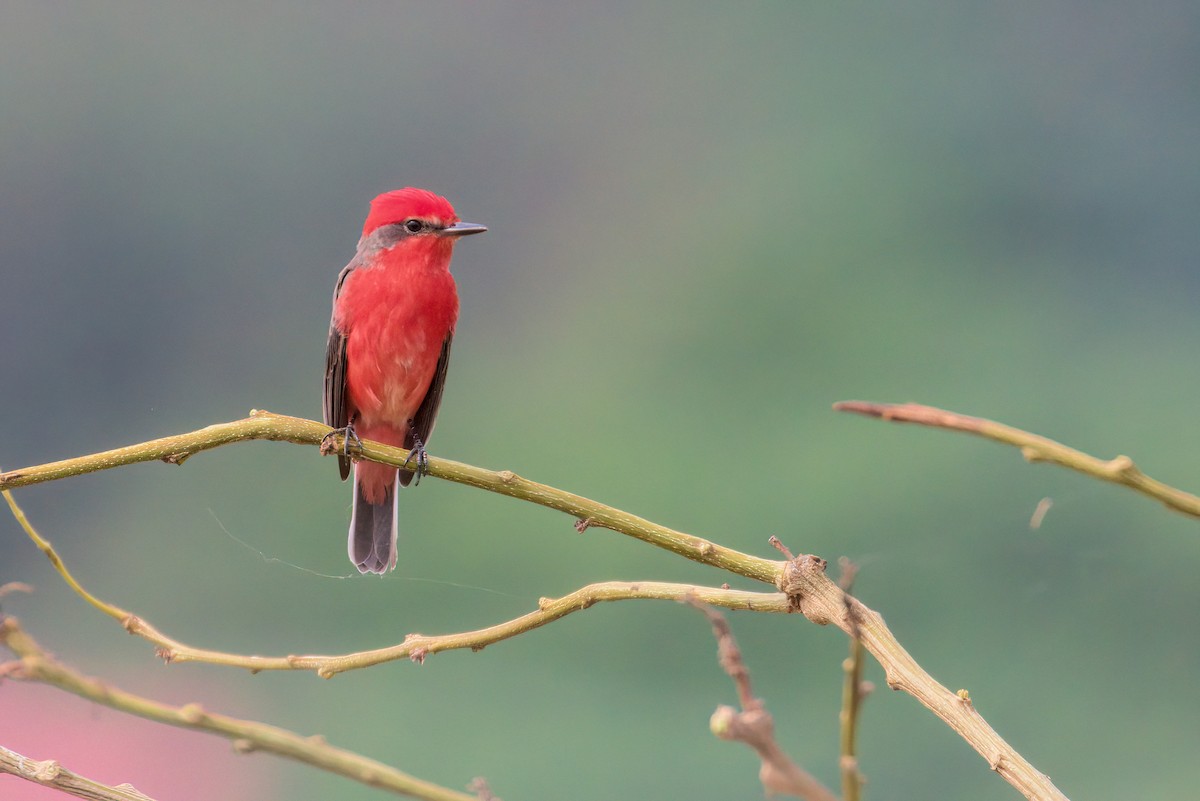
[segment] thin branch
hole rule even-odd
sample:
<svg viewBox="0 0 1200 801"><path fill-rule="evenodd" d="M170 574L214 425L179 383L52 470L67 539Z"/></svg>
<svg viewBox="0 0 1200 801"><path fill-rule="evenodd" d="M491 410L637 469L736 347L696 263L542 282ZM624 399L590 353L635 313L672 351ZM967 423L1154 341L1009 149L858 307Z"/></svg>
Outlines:
<svg viewBox="0 0 1200 801"><path fill-rule="evenodd" d="M134 619L134 615L99 599L83 588L70 572L50 542L43 538L32 525L10 492L6 490L1 492L13 516L35 545L46 556L63 579L78 595L98 610L125 623L127 630L133 631L127 621ZM154 642L159 642L159 638L166 639L148 624L144 624L146 632L137 632Z"/></svg>
<svg viewBox="0 0 1200 801"><path fill-rule="evenodd" d="M791 759L778 744L774 735L773 719L763 702L752 693L749 673L728 623L722 615L693 597L685 600L705 615L709 621L718 644L718 662L733 681L739 698L740 712L727 705L720 705L710 719L710 728L715 735L723 739L744 742L760 756L760 779L767 794L787 794L811 801L838 801L837 796Z"/></svg>
<svg viewBox="0 0 1200 801"><path fill-rule="evenodd" d="M842 777L842 801L859 801L864 780L859 764L857 753L857 734L859 714L863 700L870 690L870 683L862 681L862 674L865 650L860 640L852 637L849 641L850 654L843 662L844 679L843 684L842 704L839 714L840 770Z"/></svg>
<svg viewBox="0 0 1200 801"><path fill-rule="evenodd" d="M91 801L155 801L127 784L111 786L86 778L64 768L54 760L36 761L0 746L0 774L8 774L73 796Z"/></svg>
<svg viewBox="0 0 1200 801"><path fill-rule="evenodd" d="M689 559L759 581L772 583L779 574L780 563L746 554L648 521L590 499L522 478L511 471L494 471L430 456L427 474L562 511L577 519L589 521L589 526L604 528L636 538ZM0 490L7 490L140 462L159 461L180 465L191 455L223 445L250 440L285 441L305 445L325 445L324 452L341 453L345 441L341 435L329 436L332 430L319 422L254 410L243 420L209 426L194 432L172 436L86 456L0 473ZM410 451L364 439L360 456L373 461L398 466L405 464Z"/></svg>
<svg viewBox="0 0 1200 801"><path fill-rule="evenodd" d="M689 596L701 598L707 603L725 608L786 613L792 610L786 596L780 593L763 593L658 582L608 582L589 585L557 599L541 598L537 610L509 621L474 631L437 636L409 634L402 643L383 648L338 655L294 655L270 657L230 653L195 647L173 639L139 616L94 596L75 579L51 544L37 532L9 492L2 491L15 518L72 589L94 607L120 622L127 632L142 637L157 646L156 653L167 662L200 662L247 669L255 672L267 670L309 670L326 679L343 672L404 659L421 662L426 656L443 651L467 648L475 651L547 624L600 602L644 599L677 601Z"/></svg>
<svg viewBox="0 0 1200 801"><path fill-rule="evenodd" d="M392 767L352 752L329 745L319 736L305 737L278 727L209 712L196 703L173 707L121 690L97 679L85 676L54 659L20 627L16 619L9 617L0 620L0 642L19 657L19 661L0 666L0 674L8 678L47 684L107 707L165 724L218 735L230 740L239 753L261 751L292 759L371 786L430 801L477 801L477 797L436 785L406 774Z"/></svg>
<svg viewBox="0 0 1200 801"><path fill-rule="evenodd" d="M862 680L863 665L865 653L853 607L849 602L858 566L844 556L839 561L842 571L838 584L845 594L847 617L851 627L849 642L849 655L843 662L844 677L843 682L842 705L839 713L840 751L839 765L842 777L842 801L859 801L864 778L859 768L857 753L857 731L862 702L874 686Z"/></svg>
<svg viewBox="0 0 1200 801"><path fill-rule="evenodd" d="M933 407L910 403L892 404L857 401L845 401L834 404L834 409L875 417L888 421L912 423L969 433L1019 448L1023 457L1030 462L1045 462L1059 465L1098 479L1127 487L1162 503L1169 508L1191 517L1200 517L1200 497L1158 481L1141 472L1129 456L1120 455L1110 460L1100 459L1050 439L983 418L972 417Z"/></svg>

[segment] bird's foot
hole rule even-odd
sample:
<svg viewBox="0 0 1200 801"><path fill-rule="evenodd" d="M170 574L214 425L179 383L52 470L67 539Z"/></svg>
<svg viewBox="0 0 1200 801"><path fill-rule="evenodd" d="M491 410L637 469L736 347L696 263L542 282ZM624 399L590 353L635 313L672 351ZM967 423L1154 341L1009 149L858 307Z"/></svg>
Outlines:
<svg viewBox="0 0 1200 801"><path fill-rule="evenodd" d="M351 441L355 443L354 452L361 454L364 445L356 432L352 422L345 427L332 430L324 436L320 444L320 451L322 455L326 455L337 452L336 440L339 436L343 437L343 441L340 456L351 456Z"/></svg>
<svg viewBox="0 0 1200 801"><path fill-rule="evenodd" d="M410 427L410 435L412 439L413 445L403 465L404 468L411 469L415 476L414 486L419 485L421 478L428 473L428 456L423 443L416 434L415 429ZM415 469L410 467L411 462L415 462Z"/></svg>

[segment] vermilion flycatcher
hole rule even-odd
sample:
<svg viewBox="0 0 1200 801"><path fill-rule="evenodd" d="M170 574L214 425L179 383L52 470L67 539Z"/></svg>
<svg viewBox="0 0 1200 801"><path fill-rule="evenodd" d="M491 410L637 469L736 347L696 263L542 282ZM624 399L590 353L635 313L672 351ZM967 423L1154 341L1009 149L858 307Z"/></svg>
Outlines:
<svg viewBox="0 0 1200 801"><path fill-rule="evenodd" d="M366 461L354 463L353 508L348 541L349 557L361 572L383 573L395 567L397 556L397 499L399 486L407 486L423 466L424 446L433 430L441 398L459 306L455 283L449 269L453 246L459 236L484 232L486 227L460 221L448 201L429 191L410 187L381 194L372 201L354 259L338 274L327 351L323 412L326 425L348 429L347 434L417 451L413 471ZM342 454L338 463L343 480L349 476L352 460Z"/></svg>

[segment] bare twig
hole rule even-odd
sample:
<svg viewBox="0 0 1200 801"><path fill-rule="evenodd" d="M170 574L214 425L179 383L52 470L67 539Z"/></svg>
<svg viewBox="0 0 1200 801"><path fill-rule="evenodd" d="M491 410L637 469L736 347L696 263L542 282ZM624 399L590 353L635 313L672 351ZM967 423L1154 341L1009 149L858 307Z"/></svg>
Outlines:
<svg viewBox="0 0 1200 801"><path fill-rule="evenodd" d="M123 622L135 619L132 614L96 598L80 585L68 569L50 542L44 539L32 525L10 492L6 490L1 492L7 503L13 516L35 545L50 561L55 569L71 588L83 599L102 612ZM144 624L146 632L142 634L152 641L157 642L156 637L163 637L148 624ZM126 629L134 632L127 623Z"/></svg>
<svg viewBox="0 0 1200 801"><path fill-rule="evenodd" d="M230 740L239 753L262 751L295 760L363 783L399 794L432 801L476 801L478 797L439 786L411 776L385 764L328 744L319 736L305 737L278 727L209 712L197 704L173 707L127 692L73 670L54 659L20 627L16 619L9 617L0 620L0 642L19 657L19 661L0 666L0 674L12 679L37 682L53 686L102 705L161 723L218 735Z"/></svg>
<svg viewBox="0 0 1200 801"><path fill-rule="evenodd" d="M837 796L791 759L778 744L774 736L773 719L763 703L752 692L749 673L728 623L723 616L694 597L685 600L704 614L711 624L718 646L718 662L733 681L739 698L740 711L726 705L719 706L710 720L710 728L719 738L742 742L754 749L761 759L759 778L768 794L787 794L811 801L838 801Z"/></svg>
<svg viewBox="0 0 1200 801"><path fill-rule="evenodd" d="M861 789L865 780L859 768L857 753L857 729L862 702L872 688L871 684L862 680L864 653L859 627L850 599L854 581L859 566L843 556L839 561L842 573L838 583L844 593L846 613L850 628L849 655L843 662L844 679L843 684L842 705L839 713L840 735L840 756L839 765L842 778L842 801L858 801L861 796Z"/></svg>
<svg viewBox="0 0 1200 801"><path fill-rule="evenodd" d="M0 773L9 774L64 793L91 801L154 801L148 796L144 795L128 784L111 786L83 777L64 768L54 760L36 761L0 746Z"/></svg>
<svg viewBox="0 0 1200 801"><path fill-rule="evenodd" d="M1024 458L1030 462L1045 462L1059 465L1096 478L1130 488L1162 503L1169 508L1192 517L1200 517L1200 497L1153 479L1141 472L1129 456L1120 455L1110 460L1103 460L1047 438L983 418L972 417L933 407L910 403L892 404L845 400L834 405L835 410L852 412L889 421L913 423L969 433L1019 448Z"/></svg>
<svg viewBox="0 0 1200 801"><path fill-rule="evenodd" d="M606 582L586 586L558 599L541 598L537 610L512 620L479 630L438 636L411 634L401 643L388 647L339 655L291 655L270 657L229 653L191 646L166 635L141 617L92 595L76 580L51 544L37 532L9 492L5 496L18 522L72 589L94 607L120 622L126 631L141 637L155 645L158 656L168 662L200 662L247 669L255 672L269 670L311 670L323 678L330 678L342 672L405 659L421 662L429 655L443 651L467 648L477 651L489 645L540 627L600 602L644 599L677 601L691 594L707 602L724 608L787 613L792 610L787 597L780 593L762 593L658 582Z"/></svg>

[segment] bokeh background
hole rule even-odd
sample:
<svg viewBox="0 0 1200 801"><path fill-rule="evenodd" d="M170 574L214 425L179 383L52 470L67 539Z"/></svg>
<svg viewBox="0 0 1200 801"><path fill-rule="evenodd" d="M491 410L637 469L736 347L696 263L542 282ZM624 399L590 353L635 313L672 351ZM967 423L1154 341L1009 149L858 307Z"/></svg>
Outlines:
<svg viewBox="0 0 1200 801"><path fill-rule="evenodd" d="M1200 332L1196 312L1200 255L1200 6L1190 2L1037 4L659 3L67 4L5 3L0 23L0 465L13 469L243 417L252 407L317 418L330 294L374 193L404 185L429 186L491 232L460 244L455 262L463 310L433 454L534 477L760 556L774 533L793 549L861 563L858 591L942 683L967 690L995 728L1073 798L1184 797L1194 790L1199 727L1198 524L1124 490L1021 460L1013 450L961 436L834 414L837 399L913 400L1004 420L1105 456L1128 452L1156 478L1200 488ZM716 584L731 578L598 529L579 536L558 513L430 479L404 496L401 565L385 579L354 575L343 549L351 490L313 449L257 442L199 455L180 468L142 465L18 491L18 500L90 589L194 645L254 653L340 652L492 624L594 580L653 579ZM10 519L0 519L0 581L29 581L37 591L2 603L63 660L125 688L312 733L452 788L484 775L504 799L755 798L760 792L753 755L708 733L709 713L736 698L702 617L676 604L605 605L478 654L450 653L323 680L156 662L150 649L74 597ZM269 756L237 756L219 739L160 728L46 689L0 684L0 744L160 798L379 798L379 792ZM792 618L735 614L731 620L785 749L834 786L842 634ZM879 689L863 711L861 753L871 798L1015 798L962 741L907 696ZM44 798L37 789L0 776L3 798ZM1055 501L1040 530L1028 523L1042 497Z"/></svg>

